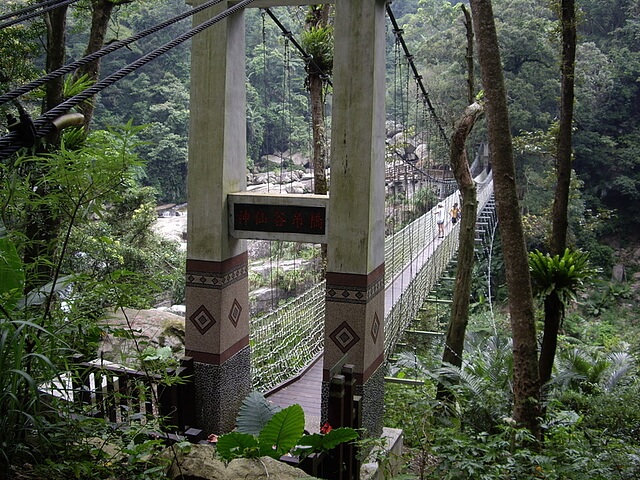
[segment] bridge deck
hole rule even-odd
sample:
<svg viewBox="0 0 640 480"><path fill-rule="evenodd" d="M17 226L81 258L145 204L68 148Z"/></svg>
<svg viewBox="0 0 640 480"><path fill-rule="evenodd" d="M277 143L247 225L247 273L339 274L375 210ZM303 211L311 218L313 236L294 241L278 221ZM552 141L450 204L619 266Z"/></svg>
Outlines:
<svg viewBox="0 0 640 480"><path fill-rule="evenodd" d="M298 404L303 408L305 415L306 430L312 433L319 433L319 429L321 420L321 391L322 381L323 359L320 355L302 374L296 377L272 393L267 395L268 400L277 405L284 408L294 404Z"/></svg>
<svg viewBox="0 0 640 480"><path fill-rule="evenodd" d="M266 396L273 403L284 408L294 404L300 404L305 412L306 430L316 434L319 430L321 419L321 396L323 365L322 356L320 356L301 374ZM414 256L413 260L394 278L392 282L385 290L385 317L387 316L404 291L408 288L413 278L427 262L437 247L444 239L436 237Z"/></svg>

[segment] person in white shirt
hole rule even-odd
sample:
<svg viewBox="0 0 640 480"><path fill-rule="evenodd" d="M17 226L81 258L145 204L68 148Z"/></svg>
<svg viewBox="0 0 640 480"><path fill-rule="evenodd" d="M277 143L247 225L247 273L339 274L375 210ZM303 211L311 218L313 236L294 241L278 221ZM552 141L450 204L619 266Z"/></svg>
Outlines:
<svg viewBox="0 0 640 480"><path fill-rule="evenodd" d="M437 226L438 224L438 232L439 238L443 238L444 236L444 232L445 212L442 203L439 203L435 211Z"/></svg>

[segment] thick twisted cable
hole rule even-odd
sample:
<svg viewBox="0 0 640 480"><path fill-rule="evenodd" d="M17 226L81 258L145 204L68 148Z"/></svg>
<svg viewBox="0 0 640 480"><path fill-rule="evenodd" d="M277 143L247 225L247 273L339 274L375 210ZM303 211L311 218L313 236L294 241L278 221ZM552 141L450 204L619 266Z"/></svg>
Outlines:
<svg viewBox="0 0 640 480"><path fill-rule="evenodd" d="M0 21L7 20L5 19L21 16L38 9L45 7L49 5L54 4L65 1L66 0L49 0L33 5L17 10L4 14L0 15Z"/></svg>
<svg viewBox="0 0 640 480"><path fill-rule="evenodd" d="M42 137L52 129L51 121L65 113L73 107L92 97L104 89L168 51L218 22L244 8L255 0L243 0L217 15L181 35L175 39L143 56L80 93L63 102L45 113L34 122L38 137ZM0 138L0 159L20 149L20 145L14 144L18 136L13 132Z"/></svg>
<svg viewBox="0 0 640 480"><path fill-rule="evenodd" d="M27 20L41 15L52 10L74 3L79 0L63 0L63 1L48 6L38 11L25 15L19 17L5 22L0 24L0 30L5 28Z"/></svg>
<svg viewBox="0 0 640 480"><path fill-rule="evenodd" d="M114 42L78 60L57 69L42 77L0 96L0 105L4 104L25 94L59 77L76 70L78 68L130 44L186 18L221 2L223 0L211 0L201 5L157 25L125 39Z"/></svg>

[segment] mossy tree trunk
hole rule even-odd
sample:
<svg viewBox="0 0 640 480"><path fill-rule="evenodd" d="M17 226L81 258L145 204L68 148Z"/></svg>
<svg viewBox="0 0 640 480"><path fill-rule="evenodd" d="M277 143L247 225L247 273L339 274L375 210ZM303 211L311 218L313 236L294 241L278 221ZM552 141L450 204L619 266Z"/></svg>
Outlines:
<svg viewBox="0 0 640 480"><path fill-rule="evenodd" d="M476 186L471 174L465 146L467 138L477 119L483 113L483 106L476 102L466 108L461 118L457 121L450 148L450 159L453 173L461 193L461 205L462 216L460 222L458 258L450 319L447 332L442 362L447 363L461 367L464 344L469 315L470 296L474 258L475 229L477 212ZM441 384L438 390L438 398L443 399L448 395Z"/></svg>
<svg viewBox="0 0 640 480"><path fill-rule="evenodd" d="M490 151L492 156L494 187L505 264L509 311L512 331L514 356L513 391L514 396L513 417L519 426L528 428L537 439L541 438L540 415L541 411L535 316L527 252L517 190L507 98L498 40L491 0L470 0L474 29L477 40L478 55L486 101L485 107L487 118Z"/></svg>
<svg viewBox="0 0 640 480"><path fill-rule="evenodd" d="M550 244L550 255L562 255L567 245L568 223L568 211L571 177L573 111L574 101L574 81L576 46L577 41L575 4L574 0L560 0L560 16L562 36L561 81L560 114L559 126L556 145L556 185L553 204L552 217L552 230ZM554 292L544 299L545 323L539 362L540 380L543 385L550 381L557 348L557 338L565 306Z"/></svg>

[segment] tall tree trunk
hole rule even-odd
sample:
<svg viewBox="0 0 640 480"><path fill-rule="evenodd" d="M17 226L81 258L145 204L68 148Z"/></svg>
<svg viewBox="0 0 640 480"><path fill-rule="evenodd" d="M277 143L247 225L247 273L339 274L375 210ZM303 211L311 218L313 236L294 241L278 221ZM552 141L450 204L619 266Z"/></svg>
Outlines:
<svg viewBox="0 0 640 480"><path fill-rule="evenodd" d="M28 292L47 283L52 275L51 263L43 260L52 257L56 238L60 225L50 206L46 201L41 201L50 193L46 182L39 182L43 172L33 170L32 175L36 182L33 186L32 193L32 201L26 213L25 237L29 240L26 244L23 256L24 263L29 266L25 283L25 291ZM65 65L66 37L66 24L67 6L61 6L47 13L44 18L46 29L46 58L45 62L47 74ZM46 84L42 111L47 112L64 101L64 78L60 77ZM59 145L59 135L55 132L48 136L47 141L49 148L56 149ZM35 163L33 169L40 169Z"/></svg>
<svg viewBox="0 0 640 480"><path fill-rule="evenodd" d="M550 380L554 362L557 345L557 339L563 314L563 305L555 290L544 299L544 313L545 317L544 324L543 343L542 341L539 363L540 380L543 385Z"/></svg>
<svg viewBox="0 0 640 480"><path fill-rule="evenodd" d="M461 367L466 330L468 323L475 241L475 229L477 210L476 186L471 174L466 149L466 141L479 116L483 113L483 106L472 100L474 96L474 69L473 65L474 37L471 18L467 9L462 6L467 34L467 77L469 105L456 123L450 145L450 163L461 194L462 202L461 208L462 214L460 225L458 258L450 321L448 327L442 361ZM443 385L438 384L437 398L441 400L449 400L450 393Z"/></svg>
<svg viewBox="0 0 640 480"><path fill-rule="evenodd" d="M574 102L574 81L576 46L577 38L576 29L575 5L574 0L561 0L562 53L561 66L561 88L559 129L556 146L556 186L552 214L552 230L550 244L550 255L562 255L566 247L568 226L568 210L571 176L573 110ZM550 380L557 347L557 338L561 321L563 316L564 306L556 294L552 293L544 300L545 312L545 325L539 362L540 380L543 385Z"/></svg>
<svg viewBox="0 0 640 480"><path fill-rule="evenodd" d="M311 105L312 130L313 134L313 158L314 180L314 194L326 194L328 191L326 172L326 161L327 153L325 133L324 101L323 96L323 90L324 82L319 74L310 73L308 77Z"/></svg>
<svg viewBox="0 0 640 480"><path fill-rule="evenodd" d="M485 94L489 142L492 158L494 186L505 264L510 316L513 340L514 370L513 387L514 399L513 416L518 425L528 428L537 439L541 437L540 418L540 391L534 309L526 246L517 192L508 107L499 47L492 8L491 0L470 0L475 34L478 41L478 55Z"/></svg>
<svg viewBox="0 0 640 480"><path fill-rule="evenodd" d="M464 4L461 4L461 8L465 18L464 22L466 33L467 45L465 57L467 65L467 101L469 105L474 103L475 92L474 55L474 36L471 16Z"/></svg>
<svg viewBox="0 0 640 480"><path fill-rule="evenodd" d="M323 72L318 70L315 63L311 62L308 66L308 86L310 93L311 111L313 138L313 158L312 162L314 170L314 194L327 194L328 188L326 174L326 163L327 153L325 131L324 97L323 93L324 83L323 77L328 72ZM309 30L324 28L328 25L330 9L330 5L327 4L323 5L310 5L306 21L306 28Z"/></svg>
<svg viewBox="0 0 640 480"><path fill-rule="evenodd" d="M465 109L464 113L456 123L455 130L451 140L450 153L451 166L462 196L462 217L460 222L459 245L458 257L450 320L448 328L442 362L461 366L465 338L469 315L470 296L474 258L475 229L477 212L476 186L471 174L465 146L467 138L477 119L483 113L483 107L478 103L474 103ZM437 398L442 399L446 398L448 392L439 384Z"/></svg>
<svg viewBox="0 0 640 480"><path fill-rule="evenodd" d="M133 0L91 0L92 8L92 16L91 27L87 47L85 51L85 56L100 50L104 45L109 24L113 10L116 6L133 2ZM75 75L76 79L86 74L88 80L95 82L99 79L100 63L100 59L97 59L79 68ZM87 101L80 105L80 109L85 117L84 120L85 129L88 129L92 119L94 111L94 106L92 101Z"/></svg>
<svg viewBox="0 0 640 480"><path fill-rule="evenodd" d="M556 169L557 181L553 206L552 233L549 252L553 255L562 255L566 247L568 226L568 206L571 177L572 139L574 95L574 81L576 46L576 24L574 0L561 0L562 46L560 117L556 156Z"/></svg>
<svg viewBox="0 0 640 480"><path fill-rule="evenodd" d="M67 6L61 6L49 12L45 16L45 20L47 36L46 59L46 69L47 73L51 72L65 65L66 37L66 24ZM47 83L45 87L45 96L43 108L44 112L50 110L64 101L64 77L59 77Z"/></svg>
<svg viewBox="0 0 640 480"><path fill-rule="evenodd" d="M314 174L314 194L325 195L328 191L328 183L326 174L327 158L327 145L325 133L326 129L324 107L325 107L323 90L324 86L324 76L328 73L319 71L313 62L307 66L308 75L307 80L310 94L313 146L313 155L312 162ZM306 21L306 27L308 30L327 27L331 5L325 4L323 5L310 5ZM322 272L326 270L327 247L325 243L321 246Z"/></svg>

